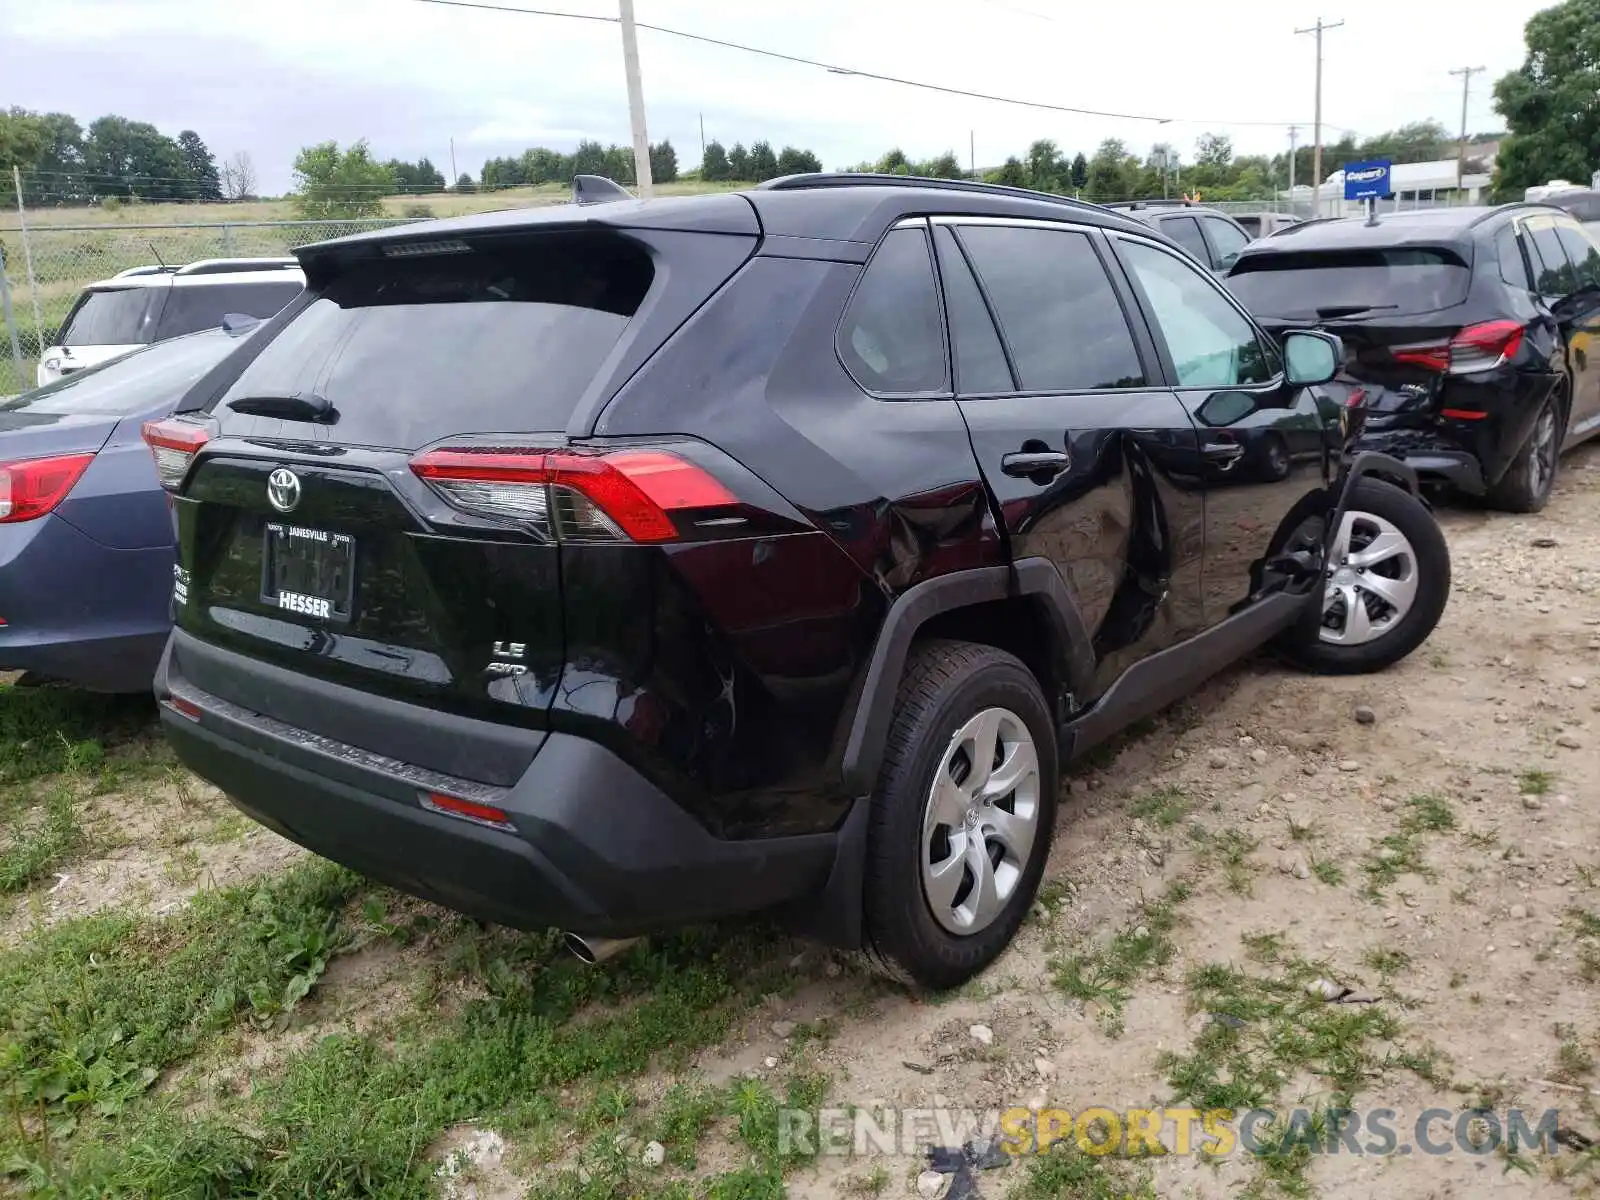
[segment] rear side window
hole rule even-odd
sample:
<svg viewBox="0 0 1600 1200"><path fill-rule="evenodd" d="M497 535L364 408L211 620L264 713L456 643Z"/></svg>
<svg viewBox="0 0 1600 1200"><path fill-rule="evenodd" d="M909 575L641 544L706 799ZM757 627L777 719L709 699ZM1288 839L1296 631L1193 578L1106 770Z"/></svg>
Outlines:
<svg viewBox="0 0 1600 1200"><path fill-rule="evenodd" d="M343 444L409 449L459 433L559 431L639 307L651 285L654 269L642 248L613 234L547 234L497 246L492 253L472 252L357 263L332 279L250 363L219 401L219 409L242 397L321 395L338 411L337 438Z"/></svg>
<svg viewBox="0 0 1600 1200"><path fill-rule="evenodd" d="M1010 392L1015 386L1004 351L990 313L951 230L947 226L935 229L938 261L943 282L954 354L958 389L963 394Z"/></svg>
<svg viewBox="0 0 1600 1200"><path fill-rule="evenodd" d="M1236 218L1237 222L1246 232L1250 236L1254 238L1260 237L1262 233L1263 217L1246 215Z"/></svg>
<svg viewBox="0 0 1600 1200"><path fill-rule="evenodd" d="M1100 260L1087 236L1078 232L1030 227L964 226L959 235L987 291L1016 368L1022 391L1102 390L1145 386L1145 375L1119 300Z"/></svg>
<svg viewBox="0 0 1600 1200"><path fill-rule="evenodd" d="M1531 243L1539 260L1535 265L1537 291L1544 295L1557 297L1566 296L1573 290L1573 270L1553 224L1542 222L1536 226L1530 227Z"/></svg>
<svg viewBox="0 0 1600 1200"><path fill-rule="evenodd" d="M1175 241L1200 262L1209 265L1210 261L1209 252L1198 224L1191 216L1164 219L1160 224L1160 231Z"/></svg>
<svg viewBox="0 0 1600 1200"><path fill-rule="evenodd" d="M169 288L162 286L97 290L84 293L62 326L59 343L66 346L102 346L144 344L153 340L155 322Z"/></svg>
<svg viewBox="0 0 1600 1200"><path fill-rule="evenodd" d="M1515 228L1511 225L1506 225L1495 234L1495 245L1501 278L1509 285L1521 291L1532 291L1532 285L1516 234Z"/></svg>
<svg viewBox="0 0 1600 1200"><path fill-rule="evenodd" d="M941 317L926 232L922 227L891 230L868 265L847 309L839 336L840 354L853 377L866 391L884 394L918 394L943 390L947 381Z"/></svg>
<svg viewBox="0 0 1600 1200"><path fill-rule="evenodd" d="M1213 216L1207 216L1203 218L1217 257L1217 264L1219 268L1231 266L1248 241L1247 237L1237 228L1229 222Z"/></svg>
<svg viewBox="0 0 1600 1200"><path fill-rule="evenodd" d="M0 413L25 412L30 414L126 416L158 406L164 398L176 402L192 385L250 335L230 335L219 330L157 344L75 373L0 405Z"/></svg>
<svg viewBox="0 0 1600 1200"><path fill-rule="evenodd" d="M265 319L273 316L300 293L302 286L296 279L279 282L233 284L173 285L156 327L155 340L162 340L218 326L226 315L236 313Z"/></svg>
<svg viewBox="0 0 1600 1200"><path fill-rule="evenodd" d="M1393 247L1246 255L1228 277L1228 287L1247 308L1258 316L1312 318L1319 316L1360 315L1367 310L1416 314L1452 307L1465 301L1470 281L1470 268L1459 254L1448 248Z"/></svg>
<svg viewBox="0 0 1600 1200"><path fill-rule="evenodd" d="M1574 271L1574 289L1600 286L1600 247L1581 229L1573 225L1561 224L1557 226L1557 236Z"/></svg>

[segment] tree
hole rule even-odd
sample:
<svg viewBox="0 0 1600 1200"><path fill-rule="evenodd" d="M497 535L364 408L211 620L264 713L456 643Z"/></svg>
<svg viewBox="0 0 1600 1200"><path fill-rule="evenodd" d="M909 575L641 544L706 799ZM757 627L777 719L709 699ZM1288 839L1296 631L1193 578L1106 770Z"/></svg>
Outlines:
<svg viewBox="0 0 1600 1200"><path fill-rule="evenodd" d="M84 166L91 187L99 194L165 199L185 199L191 192L182 153L174 140L162 134L152 125L113 115L98 118L89 127L83 146Z"/></svg>
<svg viewBox="0 0 1600 1200"><path fill-rule="evenodd" d="M727 152L719 141L713 140L705 146L701 167L701 179L712 182L724 181L731 178L731 170Z"/></svg>
<svg viewBox="0 0 1600 1200"><path fill-rule="evenodd" d="M1233 158L1233 149L1231 138L1224 134L1203 133L1196 141L1196 165L1213 168L1219 171L1226 171Z"/></svg>
<svg viewBox="0 0 1600 1200"><path fill-rule="evenodd" d="M1437 121L1427 120L1408 124L1363 141L1355 151L1360 160L1385 159L1398 163L1436 161L1454 156L1457 143ZM1325 151L1324 162L1330 161Z"/></svg>
<svg viewBox="0 0 1600 1200"><path fill-rule="evenodd" d="M822 164L815 154L808 150L803 150L790 146L785 146L778 156L777 171L780 176L821 172Z"/></svg>
<svg viewBox="0 0 1600 1200"><path fill-rule="evenodd" d="M1497 157L1494 186L1497 197L1516 198L1528 187L1561 178L1585 183L1600 162L1600 0L1567 0L1533 15L1524 27L1527 56L1522 67L1502 77L1494 87L1496 109L1505 119L1509 131Z"/></svg>
<svg viewBox="0 0 1600 1200"><path fill-rule="evenodd" d="M749 153L741 143L736 142L728 153L729 167L729 178L734 181L747 182L752 180L751 165Z"/></svg>
<svg viewBox="0 0 1600 1200"><path fill-rule="evenodd" d="M760 182L777 177L778 172L777 159L769 142L762 140L753 144L750 150L750 168L752 181Z"/></svg>
<svg viewBox="0 0 1600 1200"><path fill-rule="evenodd" d="M458 177L455 184L455 191L462 194L470 194L476 191L476 187L470 174L463 172Z"/></svg>
<svg viewBox="0 0 1600 1200"><path fill-rule="evenodd" d="M351 219L375 216L382 212L381 197L395 190L395 180L388 167L373 160L367 143L363 138L342 152L332 140L303 148L298 155L293 168L296 182L295 203L298 212L304 219L321 220Z"/></svg>
<svg viewBox="0 0 1600 1200"><path fill-rule="evenodd" d="M1015 156L1007 158L998 171L990 173L989 182L1015 187L1028 187L1027 169L1021 160Z"/></svg>
<svg viewBox="0 0 1600 1200"><path fill-rule="evenodd" d="M574 172L572 158L558 151L543 147L535 147L524 151L520 161L523 182L536 185L550 183L570 184Z"/></svg>
<svg viewBox="0 0 1600 1200"><path fill-rule="evenodd" d="M903 151L896 147L888 151L871 167L876 173L906 175L911 174L911 163Z"/></svg>
<svg viewBox="0 0 1600 1200"><path fill-rule="evenodd" d="M654 183L670 183L678 178L678 169L676 152L670 141L670 139L650 147L649 156L652 179Z"/></svg>
<svg viewBox="0 0 1600 1200"><path fill-rule="evenodd" d="M397 191L403 194L423 194L443 191L445 187L445 177L425 156L414 164L392 159L383 164L393 177Z"/></svg>
<svg viewBox="0 0 1600 1200"><path fill-rule="evenodd" d="M953 152L948 151L930 160L919 168L919 173L927 177L946 179L958 179L964 176L959 160Z"/></svg>
<svg viewBox="0 0 1600 1200"><path fill-rule="evenodd" d="M178 136L177 143L183 162L185 172L190 182L194 199L205 201L217 201L223 198L219 174L214 157L198 134L192 130L182 130Z"/></svg>
<svg viewBox="0 0 1600 1200"><path fill-rule="evenodd" d="M1118 139L1107 139L1102 142L1093 159L1088 162L1085 190L1089 199L1099 201L1123 199L1129 197L1135 189L1134 173L1138 164L1127 152L1124 143Z"/></svg>
<svg viewBox="0 0 1600 1200"><path fill-rule="evenodd" d="M237 201L251 199L255 194L257 183L257 177L251 156L246 151L239 151L229 158L220 169L220 180L223 193L227 199Z"/></svg>
<svg viewBox="0 0 1600 1200"><path fill-rule="evenodd" d="M1057 144L1051 139L1040 139L1030 145L1025 158L1027 172L1028 186L1038 190L1049 191L1061 191L1067 168Z"/></svg>
<svg viewBox="0 0 1600 1200"><path fill-rule="evenodd" d="M1073 188L1080 190L1087 186L1088 178L1088 162L1084 154L1080 152L1073 159L1071 169L1071 180Z"/></svg>

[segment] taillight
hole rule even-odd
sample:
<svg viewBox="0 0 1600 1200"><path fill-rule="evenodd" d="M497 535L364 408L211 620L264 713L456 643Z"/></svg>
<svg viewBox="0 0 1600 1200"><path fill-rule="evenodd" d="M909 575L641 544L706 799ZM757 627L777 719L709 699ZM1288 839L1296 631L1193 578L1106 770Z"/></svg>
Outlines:
<svg viewBox="0 0 1600 1200"><path fill-rule="evenodd" d="M1495 368L1509 361L1518 351L1525 331L1524 326L1513 320L1497 320L1465 327L1448 342L1396 347L1391 350L1392 360L1439 373L1468 374Z"/></svg>
<svg viewBox="0 0 1600 1200"><path fill-rule="evenodd" d="M169 491L177 491L181 486L197 452L210 440L211 434L207 424L179 418L169 418L162 420L146 422L142 427L142 438L150 448L154 457L158 478L162 486Z"/></svg>
<svg viewBox="0 0 1600 1200"><path fill-rule="evenodd" d="M14 523L35 519L51 512L70 491L93 459L93 454L73 454L0 464L0 523Z"/></svg>
<svg viewBox="0 0 1600 1200"><path fill-rule="evenodd" d="M1452 373L1470 373L1494 368L1512 359L1520 347L1524 334L1524 326L1513 320L1496 320L1467 327L1453 338L1450 345L1450 369Z"/></svg>
<svg viewBox="0 0 1600 1200"><path fill-rule="evenodd" d="M680 532L672 516L676 512L733 506L739 502L720 481L700 467L663 449L635 449L601 452L457 446L424 451L411 461L411 469L453 506L470 513L511 518L529 523L554 540L652 543L675 540Z"/></svg>

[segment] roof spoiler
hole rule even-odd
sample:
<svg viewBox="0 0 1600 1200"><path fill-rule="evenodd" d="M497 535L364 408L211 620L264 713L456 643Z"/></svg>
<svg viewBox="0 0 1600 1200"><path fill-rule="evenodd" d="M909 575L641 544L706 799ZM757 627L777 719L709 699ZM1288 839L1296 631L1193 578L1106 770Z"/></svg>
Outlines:
<svg viewBox="0 0 1600 1200"><path fill-rule="evenodd" d="M573 203L582 206L608 203L635 199L630 193L614 181L601 176L580 174L573 177Z"/></svg>

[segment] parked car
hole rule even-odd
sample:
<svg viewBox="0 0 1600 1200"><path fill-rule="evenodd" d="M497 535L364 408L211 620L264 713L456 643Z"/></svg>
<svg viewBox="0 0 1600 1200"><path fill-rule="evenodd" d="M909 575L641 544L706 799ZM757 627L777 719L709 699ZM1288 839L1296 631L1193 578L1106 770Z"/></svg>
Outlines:
<svg viewBox="0 0 1600 1200"><path fill-rule="evenodd" d="M1561 451L1600 432L1600 358L1590 349L1600 328L1600 248L1569 214L1550 206L1518 204L1495 208L1449 208L1385 214L1374 225L1355 218L1316 223L1248 247L1227 277L1228 286L1270 330L1314 323L1342 337L1346 351L1340 383L1361 392L1367 411L1360 446L1399 456L1426 479L1441 481L1511 512L1537 512L1548 500Z"/></svg>
<svg viewBox="0 0 1600 1200"><path fill-rule="evenodd" d="M228 326L163 342L84 370L0 404L0 668L107 692L147 693L169 631L174 556L172 516L140 433L144 421L168 414L188 388L242 343L258 322L234 318Z"/></svg>
<svg viewBox="0 0 1600 1200"><path fill-rule="evenodd" d="M1561 209L1579 221L1592 235L1600 237L1600 189L1573 188L1574 189L1553 194L1546 198L1545 203Z"/></svg>
<svg viewBox="0 0 1600 1200"><path fill-rule="evenodd" d="M1242 249L1258 235L1249 232L1231 217L1217 210L1205 208L1189 200L1146 200L1114 203L1107 206L1156 229L1174 241L1201 263L1220 275L1225 275Z"/></svg>
<svg viewBox="0 0 1600 1200"><path fill-rule="evenodd" d="M1233 214L1232 219L1247 235L1251 240L1272 236L1281 231L1302 223L1302 219L1290 214L1275 212L1261 212L1248 214Z"/></svg>
<svg viewBox="0 0 1600 1200"><path fill-rule="evenodd" d="M651 930L773 907L809 934L867 952L890 974L927 986L953 986L991 962L1027 916L1049 849L1063 764L1268 641L1315 671L1375 671L1411 653L1438 621L1449 587L1449 553L1407 467L1382 455L1342 459L1342 411L1314 393L1338 368L1338 339L1313 331L1268 338L1209 273L1137 221L1089 204L987 184L816 173L720 195L512 210L345 238L299 250L314 288L294 316L146 430L179 525L175 630L155 683L165 729L180 758L254 818L308 847L410 892L512 927L560 927L590 961ZM1318 450L1272 481L1238 467L1256 443L1324 413Z"/></svg>
<svg viewBox="0 0 1600 1200"><path fill-rule="evenodd" d="M84 288L37 366L37 382L41 387L59 378L116 357L142 346L218 326L227 313L267 318L281 310L304 289L304 277L295 258L209 259L179 267L148 266L134 268Z"/></svg>

